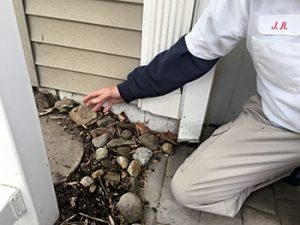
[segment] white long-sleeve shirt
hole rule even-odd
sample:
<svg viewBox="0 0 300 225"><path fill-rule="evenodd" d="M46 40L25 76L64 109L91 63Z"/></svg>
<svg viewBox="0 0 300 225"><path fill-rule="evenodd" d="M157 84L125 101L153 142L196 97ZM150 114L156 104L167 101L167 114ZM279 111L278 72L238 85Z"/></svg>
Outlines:
<svg viewBox="0 0 300 225"><path fill-rule="evenodd" d="M266 116L274 125L282 127L295 132L300 133L300 0L212 0L205 12L203 13L190 33L185 38L186 44L189 51L195 56L207 60L214 59L227 54L236 46L241 39L247 38L247 48L252 57L257 74L257 88L262 100L263 111Z"/></svg>

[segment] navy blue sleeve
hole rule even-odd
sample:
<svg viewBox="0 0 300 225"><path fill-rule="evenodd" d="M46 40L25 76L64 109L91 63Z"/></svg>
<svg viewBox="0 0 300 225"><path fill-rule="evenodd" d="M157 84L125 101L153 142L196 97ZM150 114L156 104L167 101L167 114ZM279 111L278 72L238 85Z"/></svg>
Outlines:
<svg viewBox="0 0 300 225"><path fill-rule="evenodd" d="M200 77L207 73L216 63L219 59L209 60L202 59L192 55L187 48L184 37L183 37L176 43L170 49L159 54L146 66L137 67L128 75L127 80L117 86L121 96L125 102L130 102L134 100L149 97L154 97L166 94L183 86L183 85Z"/></svg>

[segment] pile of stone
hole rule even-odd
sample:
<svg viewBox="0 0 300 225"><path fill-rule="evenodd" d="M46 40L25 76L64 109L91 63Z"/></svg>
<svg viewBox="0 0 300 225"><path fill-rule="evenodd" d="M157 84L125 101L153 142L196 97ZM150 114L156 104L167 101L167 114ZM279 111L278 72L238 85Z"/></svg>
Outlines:
<svg viewBox="0 0 300 225"><path fill-rule="evenodd" d="M143 122L131 123L124 112L116 115L111 112L105 115L100 112L96 113L86 106L77 103L70 99L64 99L55 102L51 110L44 111L67 116L63 120L58 121L65 129L67 133L71 126L73 135L75 126L77 133L84 143L85 149L85 153L82 162L77 170L60 184L56 186L56 189L61 211L61 218L57 224L82 224L107 224L132 224L141 222L143 214L143 201L139 195L143 186L150 163L159 161L161 154L173 154L176 137L173 133L155 133L149 130ZM59 197L63 197L63 201L59 201Z"/></svg>

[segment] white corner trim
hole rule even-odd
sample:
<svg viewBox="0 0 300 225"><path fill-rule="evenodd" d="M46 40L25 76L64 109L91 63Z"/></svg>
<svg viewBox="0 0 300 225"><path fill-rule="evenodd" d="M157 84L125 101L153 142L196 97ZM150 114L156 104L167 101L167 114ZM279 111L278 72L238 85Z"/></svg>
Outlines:
<svg viewBox="0 0 300 225"><path fill-rule="evenodd" d="M214 68L204 76L195 81L185 85L183 92L181 111L181 117L178 137L178 141L181 142L189 141L190 142L199 142L199 140L204 122L205 117L210 95L212 83L213 81L215 68Z"/></svg>
<svg viewBox="0 0 300 225"><path fill-rule="evenodd" d="M143 19L142 40L141 65L146 65L159 53L169 48L173 44L182 36L190 30L192 19L195 0L144 0L144 12ZM140 100L139 103L139 107L143 110L151 112L155 114L177 119L179 118L179 113L181 94L179 90L162 97Z"/></svg>
<svg viewBox="0 0 300 225"><path fill-rule="evenodd" d="M57 219L59 214L54 190L46 153L32 91L30 80L20 36L13 4L12 0L2 0L0 10L0 27L1 31L0 40L0 70L1 74L0 79L0 175L0 183L18 188L22 194L27 210L25 214L18 219L18 225L53 225Z"/></svg>
<svg viewBox="0 0 300 225"><path fill-rule="evenodd" d="M180 124L178 137L178 141L198 142L202 131L203 124L205 119L206 111L208 106L210 94L214 77L215 69L215 67L210 71L203 77L186 85L184 88L181 104L180 120ZM196 5L193 22L195 24L198 18L203 12L210 1L211 0L197 0Z"/></svg>

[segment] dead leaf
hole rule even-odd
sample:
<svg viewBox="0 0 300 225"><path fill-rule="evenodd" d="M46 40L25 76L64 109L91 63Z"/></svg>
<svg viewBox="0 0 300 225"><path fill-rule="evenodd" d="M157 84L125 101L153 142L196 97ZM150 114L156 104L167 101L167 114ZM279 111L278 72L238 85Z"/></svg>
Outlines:
<svg viewBox="0 0 300 225"><path fill-rule="evenodd" d="M129 122L129 120L127 116L124 112L120 112L122 113L118 114L118 118L121 123L125 122Z"/></svg>
<svg viewBox="0 0 300 225"><path fill-rule="evenodd" d="M176 143L177 139L177 135L169 131L167 132L159 133L157 136L162 140L168 141L172 140L170 141L175 141Z"/></svg>
<svg viewBox="0 0 300 225"><path fill-rule="evenodd" d="M145 123L141 122L138 122L135 124L136 128L136 129L141 135L145 133L150 132L150 129L147 127L146 127Z"/></svg>

